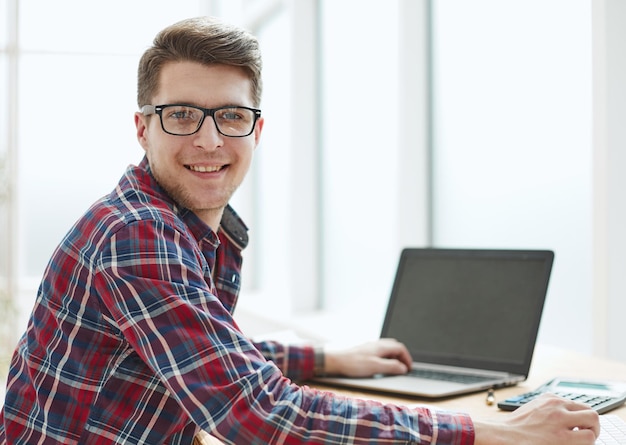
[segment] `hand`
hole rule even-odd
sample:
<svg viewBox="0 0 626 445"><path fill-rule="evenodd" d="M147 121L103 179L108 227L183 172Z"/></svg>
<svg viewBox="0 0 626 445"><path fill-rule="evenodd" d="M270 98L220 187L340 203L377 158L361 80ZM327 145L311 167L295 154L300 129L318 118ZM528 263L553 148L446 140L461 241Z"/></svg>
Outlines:
<svg viewBox="0 0 626 445"><path fill-rule="evenodd" d="M552 395L544 395L524 405L505 417L496 421L486 422L474 421L476 435L475 445L507 444L520 445L593 445L600 432L599 418L597 413L585 405L574 402Z"/></svg>
<svg viewBox="0 0 626 445"><path fill-rule="evenodd" d="M325 374L342 375L352 377L370 377L376 374L404 374L410 369L412 360L409 352L403 344L393 339L381 339L344 350L336 351L325 351Z"/></svg>

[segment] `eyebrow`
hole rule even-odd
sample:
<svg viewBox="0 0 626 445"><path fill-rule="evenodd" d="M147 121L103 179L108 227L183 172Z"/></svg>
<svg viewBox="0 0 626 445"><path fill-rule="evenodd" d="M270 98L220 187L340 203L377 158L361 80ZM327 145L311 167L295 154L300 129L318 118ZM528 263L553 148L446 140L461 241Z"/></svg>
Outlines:
<svg viewBox="0 0 626 445"><path fill-rule="evenodd" d="M236 107L257 108L253 105L246 105L239 103L235 103L231 102L218 105L210 107L207 107L193 101L171 101L165 102L157 105L184 105L202 108L212 109L228 107Z"/></svg>

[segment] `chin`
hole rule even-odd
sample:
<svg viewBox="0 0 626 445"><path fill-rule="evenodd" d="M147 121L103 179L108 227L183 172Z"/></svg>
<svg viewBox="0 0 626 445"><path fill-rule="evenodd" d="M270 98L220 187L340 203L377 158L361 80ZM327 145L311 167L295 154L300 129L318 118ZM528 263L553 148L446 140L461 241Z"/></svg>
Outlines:
<svg viewBox="0 0 626 445"><path fill-rule="evenodd" d="M178 190L170 194L179 205L192 211L197 214L210 212L221 211L228 203L232 195L228 193L221 194L216 196L212 196L208 200L206 194L203 196L194 196L190 193Z"/></svg>

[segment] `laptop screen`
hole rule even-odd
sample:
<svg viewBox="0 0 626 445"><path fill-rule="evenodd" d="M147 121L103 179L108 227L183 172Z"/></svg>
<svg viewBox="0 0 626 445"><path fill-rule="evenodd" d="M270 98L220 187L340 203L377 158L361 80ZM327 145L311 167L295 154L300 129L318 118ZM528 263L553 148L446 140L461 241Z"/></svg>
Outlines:
<svg viewBox="0 0 626 445"><path fill-rule="evenodd" d="M396 338L407 345L415 361L514 372L526 375L530 366L544 303L554 255L549 251L422 249L405 249L402 253L381 336Z"/></svg>

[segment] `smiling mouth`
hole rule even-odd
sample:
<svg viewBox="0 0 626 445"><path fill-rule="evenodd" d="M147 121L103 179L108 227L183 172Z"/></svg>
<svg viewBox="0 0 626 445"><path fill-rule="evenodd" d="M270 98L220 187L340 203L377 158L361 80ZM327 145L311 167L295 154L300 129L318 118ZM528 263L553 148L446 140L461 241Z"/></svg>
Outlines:
<svg viewBox="0 0 626 445"><path fill-rule="evenodd" d="M187 169L195 172L208 173L220 171L225 166L206 166L188 165L184 165Z"/></svg>

